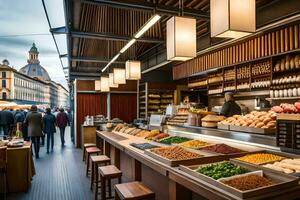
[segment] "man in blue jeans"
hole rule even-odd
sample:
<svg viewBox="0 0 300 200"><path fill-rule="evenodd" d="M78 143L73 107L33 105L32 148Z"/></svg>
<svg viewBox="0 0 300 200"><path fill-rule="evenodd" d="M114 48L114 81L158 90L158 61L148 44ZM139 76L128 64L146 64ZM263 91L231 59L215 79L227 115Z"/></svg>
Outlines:
<svg viewBox="0 0 300 200"><path fill-rule="evenodd" d="M56 121L58 128L59 126L60 131L61 141L61 145L64 146L65 144L64 133L65 135L65 128L69 123L69 119L67 114L65 113L63 108L60 108L58 115L57 113Z"/></svg>
<svg viewBox="0 0 300 200"><path fill-rule="evenodd" d="M49 152L50 144L51 142L51 152L53 152L54 142L54 134L56 131L55 124L56 126L56 120L55 116L51 113L51 109L50 108L46 108L46 113L43 118L43 131L47 136L47 155Z"/></svg>

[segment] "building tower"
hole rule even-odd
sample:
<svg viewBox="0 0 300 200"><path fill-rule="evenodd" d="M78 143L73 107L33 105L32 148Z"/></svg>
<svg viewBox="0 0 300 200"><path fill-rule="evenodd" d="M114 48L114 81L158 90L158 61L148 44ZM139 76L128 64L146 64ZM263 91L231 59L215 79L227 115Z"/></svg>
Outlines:
<svg viewBox="0 0 300 200"><path fill-rule="evenodd" d="M38 55L39 53L35 45L35 43L33 43L31 49L29 51L29 56L28 61L27 59L28 64L34 64L32 63L39 64Z"/></svg>
<svg viewBox="0 0 300 200"><path fill-rule="evenodd" d="M37 78L43 81L51 81L50 77L48 73L40 64L40 62L38 58L39 52L34 42L28 53L29 53L28 60L27 59L28 64L20 69L20 72L28 76L35 78Z"/></svg>

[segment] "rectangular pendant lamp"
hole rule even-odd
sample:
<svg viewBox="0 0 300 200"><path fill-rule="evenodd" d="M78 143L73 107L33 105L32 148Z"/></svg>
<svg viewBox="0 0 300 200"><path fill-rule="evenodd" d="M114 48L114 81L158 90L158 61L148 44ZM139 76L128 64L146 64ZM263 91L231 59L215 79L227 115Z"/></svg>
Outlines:
<svg viewBox="0 0 300 200"><path fill-rule="evenodd" d="M99 80L95 80L95 91L100 91L101 89L101 81Z"/></svg>
<svg viewBox="0 0 300 200"><path fill-rule="evenodd" d="M252 33L256 31L256 0L210 0L210 9L211 37L237 38L243 37Z"/></svg>
<svg viewBox="0 0 300 200"><path fill-rule="evenodd" d="M167 59L169 60L180 61L185 61L193 58L196 57L196 19L183 17L174 16L167 21Z"/></svg>
<svg viewBox="0 0 300 200"><path fill-rule="evenodd" d="M128 62L127 60L125 64L126 66L126 79L129 80L140 80L141 78L141 62L139 61L128 60Z"/></svg>
<svg viewBox="0 0 300 200"><path fill-rule="evenodd" d="M101 77L101 92L109 92L110 91L109 84L109 78L107 77Z"/></svg>
<svg viewBox="0 0 300 200"><path fill-rule="evenodd" d="M114 68L113 71L113 83L116 84L126 84L126 76L125 76L126 74L125 69L121 68Z"/></svg>
<svg viewBox="0 0 300 200"><path fill-rule="evenodd" d="M113 79L113 75L114 77L113 73L109 73L109 87L112 88L118 88L118 84L114 84Z"/></svg>

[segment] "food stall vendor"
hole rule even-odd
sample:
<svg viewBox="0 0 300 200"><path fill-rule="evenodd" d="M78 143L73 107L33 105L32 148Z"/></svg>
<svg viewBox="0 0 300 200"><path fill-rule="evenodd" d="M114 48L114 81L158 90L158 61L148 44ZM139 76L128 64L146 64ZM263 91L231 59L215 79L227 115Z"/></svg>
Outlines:
<svg viewBox="0 0 300 200"><path fill-rule="evenodd" d="M235 115L241 115L241 109L239 105L235 102L234 97L232 92L226 92L224 98L225 98L225 102L220 113L222 115L226 117L229 117Z"/></svg>

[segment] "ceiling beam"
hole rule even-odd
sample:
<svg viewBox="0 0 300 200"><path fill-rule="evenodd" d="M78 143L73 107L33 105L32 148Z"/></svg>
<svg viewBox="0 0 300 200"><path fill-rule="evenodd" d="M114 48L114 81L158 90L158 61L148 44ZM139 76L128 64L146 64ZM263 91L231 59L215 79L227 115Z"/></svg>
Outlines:
<svg viewBox="0 0 300 200"><path fill-rule="evenodd" d="M128 36L119 35L102 33L86 32L72 31L71 33L71 37L83 38L94 39L105 40L122 41L126 41L126 42L132 39L132 37ZM161 39L149 38L140 38L136 40L139 42L152 43L162 43L165 41Z"/></svg>
<svg viewBox="0 0 300 200"><path fill-rule="evenodd" d="M100 58L96 58L80 57L73 57L72 56L71 61L86 62L102 63L109 63L110 61L110 59ZM125 61L116 61L113 63L120 64L125 64Z"/></svg>
<svg viewBox="0 0 300 200"><path fill-rule="evenodd" d="M83 3L96 5L103 6L107 6L119 8L128 9L139 10L147 12L154 12L158 14L176 16L180 13L180 9L177 7L163 5L151 3L152 2L142 2L135 0L82 0L81 2ZM209 13L199 10L188 8L184 8L182 13L185 16L193 17L199 19L205 20L209 20L210 16Z"/></svg>

